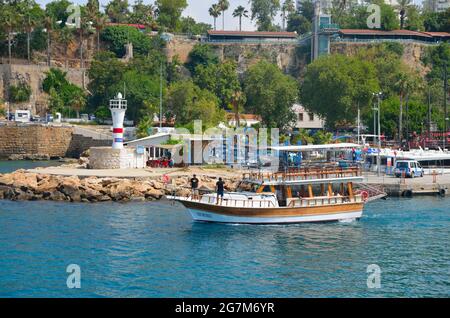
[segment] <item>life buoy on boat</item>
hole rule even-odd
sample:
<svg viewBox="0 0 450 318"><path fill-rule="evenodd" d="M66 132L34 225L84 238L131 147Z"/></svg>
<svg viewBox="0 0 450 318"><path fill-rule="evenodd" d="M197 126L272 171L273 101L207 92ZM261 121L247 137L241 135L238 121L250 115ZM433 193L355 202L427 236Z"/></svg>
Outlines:
<svg viewBox="0 0 450 318"><path fill-rule="evenodd" d="M170 177L166 174L165 173L162 177L162 179L163 183L168 184L170 181Z"/></svg>
<svg viewBox="0 0 450 318"><path fill-rule="evenodd" d="M369 193L366 191L361 191L361 195L364 202L368 202L367 201L369 198Z"/></svg>

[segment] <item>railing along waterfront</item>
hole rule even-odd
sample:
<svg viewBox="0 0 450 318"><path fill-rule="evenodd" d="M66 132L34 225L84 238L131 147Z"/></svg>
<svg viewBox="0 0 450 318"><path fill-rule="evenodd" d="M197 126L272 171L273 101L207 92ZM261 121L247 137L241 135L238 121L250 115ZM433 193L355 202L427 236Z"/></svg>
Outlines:
<svg viewBox="0 0 450 318"><path fill-rule="evenodd" d="M363 175L359 167L349 167L345 168L337 167L333 167L331 168L309 168L291 169L285 172L248 172L243 174L243 179L245 180L263 182L277 182L296 181L316 179L341 178L348 177L355 177Z"/></svg>

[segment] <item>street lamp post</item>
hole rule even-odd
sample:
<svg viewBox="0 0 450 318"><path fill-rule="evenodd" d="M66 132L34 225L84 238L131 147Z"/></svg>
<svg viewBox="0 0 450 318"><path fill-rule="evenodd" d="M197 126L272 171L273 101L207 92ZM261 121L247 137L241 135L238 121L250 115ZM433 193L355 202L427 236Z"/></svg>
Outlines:
<svg viewBox="0 0 450 318"><path fill-rule="evenodd" d="M378 141L378 147L377 166L377 175L381 177L381 136L380 117L382 91L377 93L373 93L373 95L377 97L377 108L374 108L374 111L377 111L377 117L378 131L377 135Z"/></svg>

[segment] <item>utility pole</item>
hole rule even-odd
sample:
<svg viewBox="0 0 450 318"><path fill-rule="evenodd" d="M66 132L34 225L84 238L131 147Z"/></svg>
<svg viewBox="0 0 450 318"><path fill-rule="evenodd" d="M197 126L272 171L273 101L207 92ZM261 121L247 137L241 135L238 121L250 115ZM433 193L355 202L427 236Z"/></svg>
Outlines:
<svg viewBox="0 0 450 318"><path fill-rule="evenodd" d="M162 97L163 79L163 61L161 61L160 72L160 113L159 117L160 125L160 133L162 130Z"/></svg>
<svg viewBox="0 0 450 318"><path fill-rule="evenodd" d="M357 131L358 137L357 135L358 144L359 146L360 142L360 109L358 105L357 121Z"/></svg>
<svg viewBox="0 0 450 318"><path fill-rule="evenodd" d="M374 112L376 111L378 112L377 117L378 131L377 135L378 139L378 147L377 166L377 175L381 177L381 129L380 124L381 120L380 118L381 106L381 102L382 92L377 92L379 93L373 93L373 95L377 97L377 108L374 108Z"/></svg>
<svg viewBox="0 0 450 318"><path fill-rule="evenodd" d="M313 29L313 33L311 39L311 62L317 59L319 55L319 39L320 17L320 1L316 0L314 3L314 8Z"/></svg>
<svg viewBox="0 0 450 318"><path fill-rule="evenodd" d="M409 103L409 96L407 93L405 101L406 115L406 141L408 151L410 149L409 144Z"/></svg>
<svg viewBox="0 0 450 318"><path fill-rule="evenodd" d="M447 105L448 91L448 87L447 68L447 64L445 61L444 66L444 125L443 144L443 150L447 149L446 148L447 138L448 128L447 126L448 122Z"/></svg>

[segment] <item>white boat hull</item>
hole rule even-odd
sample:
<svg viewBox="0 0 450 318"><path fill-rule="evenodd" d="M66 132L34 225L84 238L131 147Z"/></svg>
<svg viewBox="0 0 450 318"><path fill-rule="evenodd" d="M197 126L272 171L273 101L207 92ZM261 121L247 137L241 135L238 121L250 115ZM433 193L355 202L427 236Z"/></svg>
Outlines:
<svg viewBox="0 0 450 318"><path fill-rule="evenodd" d="M189 212L194 221L205 222L227 223L240 224L287 224L311 222L349 221L355 220L361 218L363 211L356 211L337 213L315 215L293 216L265 217L252 217L229 215L215 213L189 208Z"/></svg>

